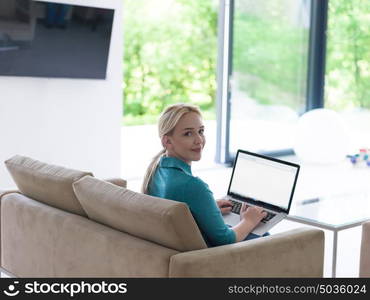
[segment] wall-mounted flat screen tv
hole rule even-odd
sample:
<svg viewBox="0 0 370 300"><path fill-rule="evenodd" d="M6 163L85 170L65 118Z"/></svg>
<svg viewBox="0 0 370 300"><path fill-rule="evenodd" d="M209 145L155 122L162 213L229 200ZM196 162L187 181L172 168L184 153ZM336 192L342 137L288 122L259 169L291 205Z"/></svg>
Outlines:
<svg viewBox="0 0 370 300"><path fill-rule="evenodd" d="M106 75L109 50L114 13L114 9L108 9L51 2L28 0L0 0L0 76L23 76L61 78L85 78L104 79Z"/></svg>

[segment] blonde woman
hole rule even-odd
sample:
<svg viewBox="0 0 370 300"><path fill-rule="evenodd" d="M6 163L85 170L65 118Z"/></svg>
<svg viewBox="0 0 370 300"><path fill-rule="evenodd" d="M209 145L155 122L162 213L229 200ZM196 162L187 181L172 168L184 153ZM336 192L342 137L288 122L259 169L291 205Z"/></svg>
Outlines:
<svg viewBox="0 0 370 300"><path fill-rule="evenodd" d="M153 159L147 170L142 187L142 192L153 196L184 202L188 205L195 219L206 242L210 246L215 246L227 244L258 237L250 232L266 215L262 208L242 206L240 223L231 228L225 224L221 215L231 211L231 202L223 199L215 201L214 197L207 184L199 178L192 175L191 167L192 161L200 161L206 141L204 133L204 126L200 110L196 106L185 104L176 104L166 108L160 117L158 126L159 134L163 148Z"/></svg>

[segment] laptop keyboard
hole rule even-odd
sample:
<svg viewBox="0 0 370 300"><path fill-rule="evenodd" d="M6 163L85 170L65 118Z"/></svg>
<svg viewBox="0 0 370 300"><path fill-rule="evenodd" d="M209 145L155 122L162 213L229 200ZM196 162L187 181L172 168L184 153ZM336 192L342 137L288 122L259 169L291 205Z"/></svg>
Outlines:
<svg viewBox="0 0 370 300"><path fill-rule="evenodd" d="M240 214L241 206L242 208L242 203L240 202L235 201L231 199L230 198L230 202L233 204L231 212L235 213L236 214ZM270 220L274 217L276 216L276 214L266 211L265 211L267 214L267 216L260 221L264 223L265 223Z"/></svg>
<svg viewBox="0 0 370 300"><path fill-rule="evenodd" d="M242 203L232 200L229 201L232 202L232 207L231 212L235 213L236 214L240 214L241 206L242 208Z"/></svg>

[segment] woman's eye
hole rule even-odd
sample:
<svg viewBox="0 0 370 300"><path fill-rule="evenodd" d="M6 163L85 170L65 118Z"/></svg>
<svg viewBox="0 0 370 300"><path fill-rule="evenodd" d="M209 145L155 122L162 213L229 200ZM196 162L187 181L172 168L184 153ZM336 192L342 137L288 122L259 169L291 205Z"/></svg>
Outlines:
<svg viewBox="0 0 370 300"><path fill-rule="evenodd" d="M192 133L191 132L187 132L183 135L187 136L191 136Z"/></svg>
<svg viewBox="0 0 370 300"><path fill-rule="evenodd" d="M203 135L204 133L204 129L201 129L199 132L200 135Z"/></svg>

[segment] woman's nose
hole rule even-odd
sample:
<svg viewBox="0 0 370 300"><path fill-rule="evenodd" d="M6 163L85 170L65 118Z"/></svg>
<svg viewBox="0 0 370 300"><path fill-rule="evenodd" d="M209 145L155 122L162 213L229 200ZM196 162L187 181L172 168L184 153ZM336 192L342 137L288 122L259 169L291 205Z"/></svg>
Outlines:
<svg viewBox="0 0 370 300"><path fill-rule="evenodd" d="M195 140L195 144L201 144L203 142L203 138L198 134L197 133Z"/></svg>

